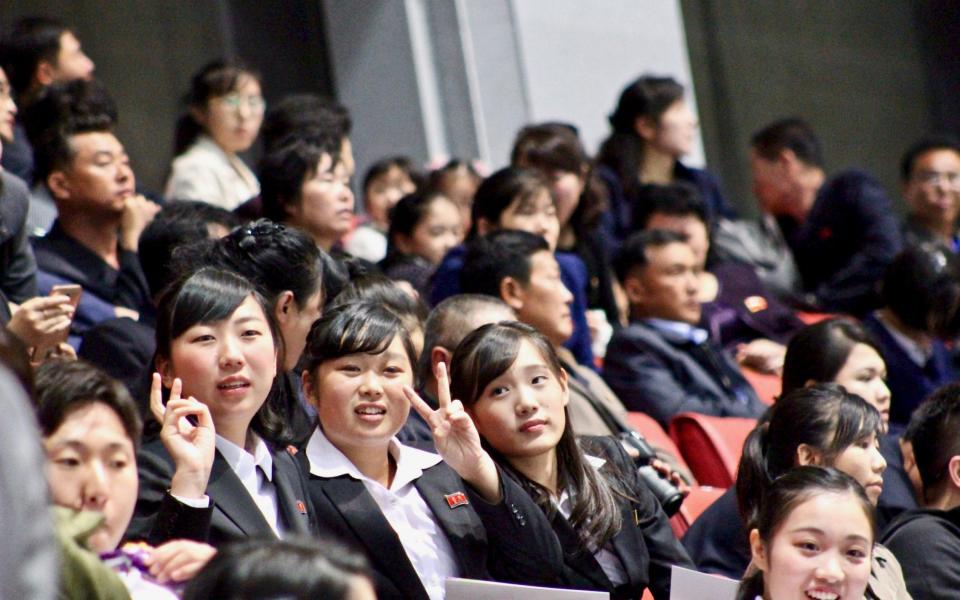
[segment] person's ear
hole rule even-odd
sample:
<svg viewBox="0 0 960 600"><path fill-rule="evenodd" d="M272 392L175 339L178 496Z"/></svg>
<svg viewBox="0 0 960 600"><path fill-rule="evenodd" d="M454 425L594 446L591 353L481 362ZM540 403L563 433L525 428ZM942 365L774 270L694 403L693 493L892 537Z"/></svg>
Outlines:
<svg viewBox="0 0 960 600"><path fill-rule="evenodd" d="M206 127L208 119L207 110L194 106L188 106L188 113L195 122L202 127Z"/></svg>
<svg viewBox="0 0 960 600"><path fill-rule="evenodd" d="M40 86L45 87L49 86L54 82L56 70L49 60L42 60L38 62L35 73L35 80Z"/></svg>
<svg viewBox="0 0 960 600"><path fill-rule="evenodd" d="M291 290L285 290L279 295L275 304L275 317L278 324L282 325L288 322L292 317L293 310L295 307L295 298Z"/></svg>
<svg viewBox="0 0 960 600"><path fill-rule="evenodd" d="M752 557L752 561L755 567L764 572L768 572L769 568L769 558L767 554L765 545L761 539L758 529L752 529L749 535L749 539Z"/></svg>
<svg viewBox="0 0 960 600"><path fill-rule="evenodd" d="M562 397L562 403L564 407L568 406L569 402L569 379L567 371L565 369L561 368L559 373L558 380L560 384L563 396Z"/></svg>
<svg viewBox="0 0 960 600"><path fill-rule="evenodd" d="M634 130L644 141L649 142L656 138L658 126L656 121L647 116L638 116L634 122Z"/></svg>
<svg viewBox="0 0 960 600"><path fill-rule="evenodd" d="M804 382L803 388L809 388L819 382L813 379L809 379Z"/></svg>
<svg viewBox="0 0 960 600"><path fill-rule="evenodd" d="M623 289L626 295L629 305L638 305L643 303L646 298L646 289L642 280L638 277L634 275L628 275L623 282Z"/></svg>
<svg viewBox="0 0 960 600"><path fill-rule="evenodd" d="M161 380L164 387L169 389L172 385L174 379L171 366L169 359L158 356L155 360L155 369L161 376Z"/></svg>
<svg viewBox="0 0 960 600"><path fill-rule="evenodd" d="M497 226L488 219L484 217L478 217L476 224L477 232L480 236L484 236L491 232L496 230Z"/></svg>
<svg viewBox="0 0 960 600"><path fill-rule="evenodd" d="M304 398L309 402L311 406L318 407L319 403L314 393L315 389L313 383L313 378L308 370L305 369L301 374L301 386L304 394Z"/></svg>
<svg viewBox="0 0 960 600"><path fill-rule="evenodd" d="M796 449L796 465L801 466L822 466L822 462L823 458L822 453L811 446L802 442Z"/></svg>
<svg viewBox="0 0 960 600"><path fill-rule="evenodd" d="M62 170L53 171L47 176L46 183L52 197L56 200L61 200L68 199L71 195L69 183L68 179Z"/></svg>
<svg viewBox="0 0 960 600"><path fill-rule="evenodd" d="M431 371L435 379L438 379L439 375L438 367L441 362L446 365L448 374L453 352L441 346L434 346L430 351Z"/></svg>
<svg viewBox="0 0 960 600"><path fill-rule="evenodd" d="M508 276L501 280L499 286L499 293L502 300L516 312L522 310L525 300L525 290L522 284L514 278Z"/></svg>
<svg viewBox="0 0 960 600"><path fill-rule="evenodd" d="M948 464L948 474L953 488L960 489L960 456L952 456Z"/></svg>

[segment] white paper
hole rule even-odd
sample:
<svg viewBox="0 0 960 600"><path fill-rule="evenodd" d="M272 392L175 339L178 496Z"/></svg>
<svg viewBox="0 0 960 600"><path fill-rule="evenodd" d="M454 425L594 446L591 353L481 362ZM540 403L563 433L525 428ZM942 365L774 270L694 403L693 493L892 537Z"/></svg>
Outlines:
<svg viewBox="0 0 960 600"><path fill-rule="evenodd" d="M521 600L609 600L609 593L602 592L562 589L519 585L488 581L457 578L447 578L446 583L446 600L504 600L505 598Z"/></svg>
<svg viewBox="0 0 960 600"><path fill-rule="evenodd" d="M718 575L706 574L673 565L671 575L671 591L670 600L735 600L739 581L726 578Z"/></svg>

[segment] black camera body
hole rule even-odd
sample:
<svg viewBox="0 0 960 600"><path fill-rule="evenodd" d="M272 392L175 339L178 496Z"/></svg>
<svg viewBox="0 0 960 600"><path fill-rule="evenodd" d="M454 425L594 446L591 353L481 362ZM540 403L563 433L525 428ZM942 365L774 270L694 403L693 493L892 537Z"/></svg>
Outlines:
<svg viewBox="0 0 960 600"><path fill-rule="evenodd" d="M654 449L644 438L634 431L630 430L621 433L619 437L621 441L638 451L638 456L635 460L638 467L638 472L641 478L657 499L668 517L672 516L678 512L684 499L683 495L673 483L649 464L657 456Z"/></svg>

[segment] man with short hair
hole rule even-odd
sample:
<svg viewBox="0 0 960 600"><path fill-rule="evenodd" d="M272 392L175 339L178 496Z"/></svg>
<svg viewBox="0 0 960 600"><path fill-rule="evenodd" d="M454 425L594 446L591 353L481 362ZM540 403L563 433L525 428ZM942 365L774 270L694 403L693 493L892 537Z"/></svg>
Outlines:
<svg viewBox="0 0 960 600"><path fill-rule="evenodd" d="M18 105L23 110L37 97L41 90L54 83L67 82L78 79L90 80L95 67L93 62L83 51L75 33L59 20L43 17L28 17L17 21L0 42L0 64L8 77ZM31 146L26 137L22 124L18 121L15 125L13 140L4 140L4 151L0 163L5 169L21 178L28 184L32 184L34 164Z"/></svg>
<svg viewBox="0 0 960 600"><path fill-rule="evenodd" d="M938 135L923 138L910 147L905 153L901 162L902 193L908 210L902 229L905 243L911 246L927 242L942 244L955 253L960 251L960 238L957 231L957 220L960 213L960 141L950 136Z"/></svg>
<svg viewBox="0 0 960 600"><path fill-rule="evenodd" d="M615 332L608 346L603 373L604 379L628 408L646 413L666 428L673 417L682 412L695 412L718 416L759 417L766 409L733 360L709 337L709 333L697 326L701 316L697 259L682 235L671 231L650 230L634 234L626 241L614 266L630 305L630 325Z"/></svg>
<svg viewBox="0 0 960 600"><path fill-rule="evenodd" d="M849 169L827 179L819 141L808 124L800 119L791 118L774 122L755 133L752 138L751 166L754 192L763 211L774 216L795 257L805 288L804 303L813 309L862 315L880 305L874 286L903 244L890 199L880 184L864 172Z"/></svg>
<svg viewBox="0 0 960 600"><path fill-rule="evenodd" d="M941 387L919 406L912 417L904 438L912 450L912 462L906 452L905 468L910 473L914 468L919 474L922 508L902 514L889 525L882 538L882 543L893 552L900 563L908 591L914 599L955 598L960 587L960 383Z"/></svg>

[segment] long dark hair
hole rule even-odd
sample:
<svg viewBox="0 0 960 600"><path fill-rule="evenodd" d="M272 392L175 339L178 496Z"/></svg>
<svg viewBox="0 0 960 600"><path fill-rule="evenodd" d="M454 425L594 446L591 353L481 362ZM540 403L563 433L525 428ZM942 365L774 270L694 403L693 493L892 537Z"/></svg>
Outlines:
<svg viewBox="0 0 960 600"><path fill-rule="evenodd" d="M744 522L749 523L756 518L760 500L772 481L795 466L798 447L804 443L822 454L824 464L829 465L849 446L882 431L882 419L877 409L857 395L848 393L842 386L830 383L819 383L808 387L796 389L781 397L745 441L737 475L736 488L738 504Z"/></svg>
<svg viewBox="0 0 960 600"><path fill-rule="evenodd" d="M262 309L275 345L279 343L281 337L269 303L248 280L233 272L209 267L204 267L176 282L164 293L159 302L156 330L156 359L170 360L171 354L171 343L197 323L212 323L226 319L249 297L253 297ZM289 427L275 411L270 402L266 399L249 425L256 433L269 442L282 443L290 439ZM282 353L277 352L277 373L269 396L276 394L279 377L283 372Z"/></svg>
<svg viewBox="0 0 960 600"><path fill-rule="evenodd" d="M832 382L846 362L853 348L858 344L864 344L874 349L878 354L882 355L880 348L869 333L862 325L845 318L832 318L803 328L792 337L787 347L782 374L782 393L786 394L796 389L802 388L809 382Z"/></svg>
<svg viewBox="0 0 960 600"><path fill-rule="evenodd" d="M834 469L811 466L804 466L791 469L772 482L765 491L756 517L749 525L750 529L757 529L764 546L769 550L773 538L796 507L816 496L822 494L851 495L857 500L869 521L874 540L876 537L876 519L874 509L860 484L850 476ZM737 600L751 600L763 596L764 590L763 572L756 569L743 579L738 590Z"/></svg>
<svg viewBox="0 0 960 600"><path fill-rule="evenodd" d="M488 385L512 366L525 340L537 350L552 373L559 378L562 371L559 359L550 342L530 326L515 322L502 322L483 326L469 334L457 347L451 360L451 396L460 399L468 409L474 406ZM596 470L587 463L579 446L565 410L567 424L556 447L557 465L557 487L568 491L573 501L570 522L586 548L596 549L607 543L620 529L623 521L614 496L623 494L618 485L618 477L601 477ZM486 448L498 463L515 477L545 513L552 518L556 511L549 490L531 480L513 468L509 460L484 441Z"/></svg>
<svg viewBox="0 0 960 600"><path fill-rule="evenodd" d="M226 95L236 90L241 78L245 76L250 77L260 83L260 76L254 71L238 62L221 60L216 60L205 65L192 77L190 89L185 98L185 103L189 108L206 110L209 99ZM186 151L203 131L202 127L187 110L177 121L174 138L174 155L178 156Z"/></svg>
<svg viewBox="0 0 960 600"><path fill-rule="evenodd" d="M608 167L615 172L626 193L632 194L640 183L638 174L644 158L644 141L635 129L635 123L638 118L645 117L658 124L661 117L671 105L684 98L684 87L673 78L644 75L627 85L621 93L615 111L607 118L613 130L609 137L602 143L597 156L597 163Z"/></svg>

